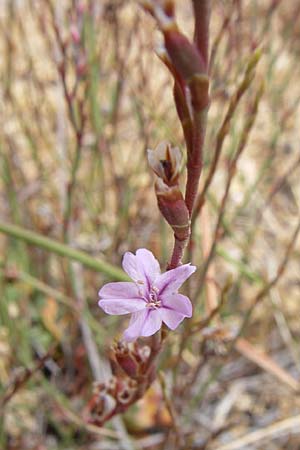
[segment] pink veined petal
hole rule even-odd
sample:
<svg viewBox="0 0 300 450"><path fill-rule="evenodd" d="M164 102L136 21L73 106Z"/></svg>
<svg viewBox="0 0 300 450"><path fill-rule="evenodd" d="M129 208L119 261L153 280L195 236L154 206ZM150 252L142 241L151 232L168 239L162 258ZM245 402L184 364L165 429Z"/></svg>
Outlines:
<svg viewBox="0 0 300 450"><path fill-rule="evenodd" d="M103 309L105 313L112 315L122 315L130 313L134 313L138 311L144 310L146 307L146 302L141 299L116 299L111 298L107 299L101 299L97 304Z"/></svg>
<svg viewBox="0 0 300 450"><path fill-rule="evenodd" d="M181 314L186 317L191 317L192 315L192 304L189 298L183 295L178 293L173 293L175 294L165 294L160 297L160 299L162 303L162 308L169 309Z"/></svg>
<svg viewBox="0 0 300 450"><path fill-rule="evenodd" d="M150 336L154 334L161 328L162 322L160 315L158 310L151 310L147 308L147 310L141 311L133 314L130 321L129 326L124 333L124 339L130 342L136 339L141 336L146 337Z"/></svg>
<svg viewBox="0 0 300 450"><path fill-rule="evenodd" d="M110 299L108 298L119 299L125 299L140 298L139 290L136 284L131 282L111 282L113 283L108 283L103 286L100 290L98 294L100 298L105 298Z"/></svg>
<svg viewBox="0 0 300 450"><path fill-rule="evenodd" d="M159 309L152 309L151 311L150 309L148 316L145 321L141 331L141 336L147 337L152 335L156 333L161 327L162 325L162 321L161 317L159 313Z"/></svg>
<svg viewBox="0 0 300 450"><path fill-rule="evenodd" d="M159 309L159 313L162 320L168 327L172 330L176 329L180 323L184 320L185 316L182 314L174 310L163 307Z"/></svg>
<svg viewBox="0 0 300 450"><path fill-rule="evenodd" d="M137 267L137 260L136 256L132 253L130 252L126 252L123 257L122 264L124 270L129 276L132 280L136 282L141 279L141 275Z"/></svg>
<svg viewBox="0 0 300 450"><path fill-rule="evenodd" d="M137 266L140 272L143 277L147 282L148 290L156 279L160 276L161 272L160 270L160 266L158 262L152 253L148 250L143 248L137 250L136 255Z"/></svg>
<svg viewBox="0 0 300 450"><path fill-rule="evenodd" d="M160 295L164 294L168 294L176 292L179 288L195 271L196 267L189 264L186 264L170 270L164 273L157 278L155 282L155 287L158 288Z"/></svg>
<svg viewBox="0 0 300 450"><path fill-rule="evenodd" d="M100 289L99 294L100 300L98 304L107 314L120 315L126 314L138 311L144 309L146 306L146 301L141 297L139 293L138 288L135 283L127 282L113 282L105 285Z"/></svg>
<svg viewBox="0 0 300 450"><path fill-rule="evenodd" d="M136 340L140 335L141 337L141 331L146 320L149 314L149 309L145 309L145 310L134 313L131 317L129 324L129 326L125 331L123 335L124 339L129 342Z"/></svg>

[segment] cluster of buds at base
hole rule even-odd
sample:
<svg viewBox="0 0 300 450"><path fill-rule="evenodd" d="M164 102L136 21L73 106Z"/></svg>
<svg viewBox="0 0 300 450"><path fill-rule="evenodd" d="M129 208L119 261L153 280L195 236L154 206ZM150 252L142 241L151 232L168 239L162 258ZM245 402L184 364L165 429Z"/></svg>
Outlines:
<svg viewBox="0 0 300 450"><path fill-rule="evenodd" d="M115 415L126 411L128 407L142 397L145 392L154 380L156 371L155 362L155 356L149 346L138 346L137 342L131 343L122 342L118 342L112 347L110 357L113 375L106 383L95 383L93 394L88 404L84 413L84 419L88 422L101 427L104 423Z"/></svg>
<svg viewBox="0 0 300 450"><path fill-rule="evenodd" d="M155 190L159 209L165 219L173 229L176 239L183 241L188 239L190 231L189 213L186 204L179 186L179 176L181 165L182 156L179 148L171 146L170 142L163 141L154 150L148 149L148 158L149 164L157 177L155 185Z"/></svg>
<svg viewBox="0 0 300 450"><path fill-rule="evenodd" d="M126 411L129 405L133 403L137 398L137 382L127 377L119 378L113 376L105 383L94 383L93 395L88 405L84 415L85 420L88 422L101 427L105 422L117 414Z"/></svg>

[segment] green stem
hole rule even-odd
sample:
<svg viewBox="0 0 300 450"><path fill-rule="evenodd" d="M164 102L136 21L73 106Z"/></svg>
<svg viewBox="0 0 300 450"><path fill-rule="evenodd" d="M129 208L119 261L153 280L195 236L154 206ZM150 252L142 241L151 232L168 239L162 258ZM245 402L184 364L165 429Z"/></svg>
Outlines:
<svg viewBox="0 0 300 450"><path fill-rule="evenodd" d="M99 259L96 259L81 251L73 248L49 238L43 236L32 231L26 230L19 226L4 222L0 222L0 232L1 232L14 238L22 240L29 244L37 246L43 249L79 262L90 269L106 274L109 278L122 281L128 281L129 279L127 275L120 269Z"/></svg>
<svg viewBox="0 0 300 450"><path fill-rule="evenodd" d="M47 296L53 298L59 302L71 308L76 312L76 306L73 302L71 298L57 290L48 285L42 281L34 277L28 273L23 271L17 270L13 275L13 280L25 283L34 289L41 292ZM5 265L4 261L0 259L0 275L8 276L5 270Z"/></svg>

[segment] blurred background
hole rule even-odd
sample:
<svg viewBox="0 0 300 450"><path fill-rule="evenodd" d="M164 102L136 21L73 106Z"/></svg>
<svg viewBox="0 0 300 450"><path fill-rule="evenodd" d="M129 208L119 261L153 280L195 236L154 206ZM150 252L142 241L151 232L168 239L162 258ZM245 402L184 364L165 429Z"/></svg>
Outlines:
<svg viewBox="0 0 300 450"><path fill-rule="evenodd" d="M123 253L143 246L151 250L165 268L173 246L172 232L159 213L153 188L154 178L147 165L146 150L167 139L185 151L183 138L173 101L171 76L154 52L163 42L154 22L134 0L0 0L0 173L0 449L175 449L174 428L177 424L185 438L185 449L281 449L296 450L300 448L299 346L300 294L300 258L299 241L300 169L299 136L300 112L300 4L278 0L211 0L211 94L202 185L217 147L221 141L221 157L201 215L195 215L192 242L186 257L200 268L186 289L195 303L195 321L207 316L207 303L221 304L219 314L197 333L188 334L188 323L170 336L160 361L166 384L156 381L143 399L121 417L100 428L86 423L81 415L91 395L95 373L107 371L107 348L124 330L127 318L105 316L97 305L97 291L107 281L116 280ZM175 2L178 22L184 33L192 37L193 20L190 2ZM230 190L222 207L229 169L237 152L239 157L230 179ZM232 345L231 336L242 333L239 345ZM225 133L219 133L226 114L229 118ZM209 248L215 238L215 248L208 261ZM178 416L174 419L171 398Z"/></svg>

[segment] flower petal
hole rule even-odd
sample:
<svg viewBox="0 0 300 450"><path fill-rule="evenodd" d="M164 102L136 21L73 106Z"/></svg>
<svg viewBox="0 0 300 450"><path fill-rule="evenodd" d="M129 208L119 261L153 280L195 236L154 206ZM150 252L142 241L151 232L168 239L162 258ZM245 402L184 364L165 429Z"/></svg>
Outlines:
<svg viewBox="0 0 300 450"><path fill-rule="evenodd" d="M160 266L158 262L152 253L148 250L143 248L137 250L136 254L137 266L141 275L143 276L143 278L147 283L149 289L154 282L156 278L160 276L161 272L160 270Z"/></svg>
<svg viewBox="0 0 300 450"><path fill-rule="evenodd" d="M134 340L141 336L146 337L150 336L156 333L160 329L162 324L162 320L158 311L159 310L154 310L146 309L148 310L141 311L133 314L130 321L129 326L125 331L123 336L125 340L129 341L129 342Z"/></svg>
<svg viewBox="0 0 300 450"><path fill-rule="evenodd" d="M145 309L145 310L135 313L132 315L129 323L129 326L125 331L123 335L124 339L129 342L136 340L140 335L141 337L141 331L146 320L149 314L149 309Z"/></svg>
<svg viewBox="0 0 300 450"><path fill-rule="evenodd" d="M160 267L158 262L152 253L148 250L143 248L136 251L136 256L130 252L125 252L122 263L124 271L139 285L139 288L143 290L143 294L145 294L145 291L149 290L154 281L160 274ZM144 285L144 289L142 289L143 283Z"/></svg>
<svg viewBox="0 0 300 450"><path fill-rule="evenodd" d="M123 257L122 264L124 270L129 276L133 281L137 282L141 277L141 276L137 268L137 261L136 257L133 253L129 252L126 252Z"/></svg>
<svg viewBox="0 0 300 450"><path fill-rule="evenodd" d="M100 289L99 294L100 300L98 304L107 314L121 315L138 311L143 310L146 306L146 301L140 296L138 288L135 283L127 282L113 282L105 285Z"/></svg>
<svg viewBox="0 0 300 450"><path fill-rule="evenodd" d="M141 336L145 337L150 336L154 334L160 329L162 324L162 320L160 314L159 315L159 310L153 309L154 310L150 310L150 311L147 318L144 323L143 327L141 331Z"/></svg>
<svg viewBox="0 0 300 450"><path fill-rule="evenodd" d="M161 318L166 325L172 330L173 330L184 320L185 316L182 314L174 310L165 308L163 308L163 307L159 309L159 313Z"/></svg>
<svg viewBox="0 0 300 450"><path fill-rule="evenodd" d="M136 284L131 282L111 282L113 283L108 283L103 286L100 290L98 294L100 298L127 299L136 298L140 298L139 292L138 288Z"/></svg>
<svg viewBox="0 0 300 450"><path fill-rule="evenodd" d="M192 315L192 304L189 298L183 295L178 293L173 293L175 294L163 295L160 298L160 299L162 303L162 308L169 309L181 314L186 317L191 317Z"/></svg>
<svg viewBox="0 0 300 450"><path fill-rule="evenodd" d="M176 292L179 288L195 271L196 267L189 264L186 264L170 270L166 272L159 276L155 282L155 287L159 289L160 294L168 294Z"/></svg>
<svg viewBox="0 0 300 450"><path fill-rule="evenodd" d="M111 299L101 299L97 304L103 309L105 313L112 315L122 315L139 311L146 309L146 302L141 299L115 299L109 298Z"/></svg>

